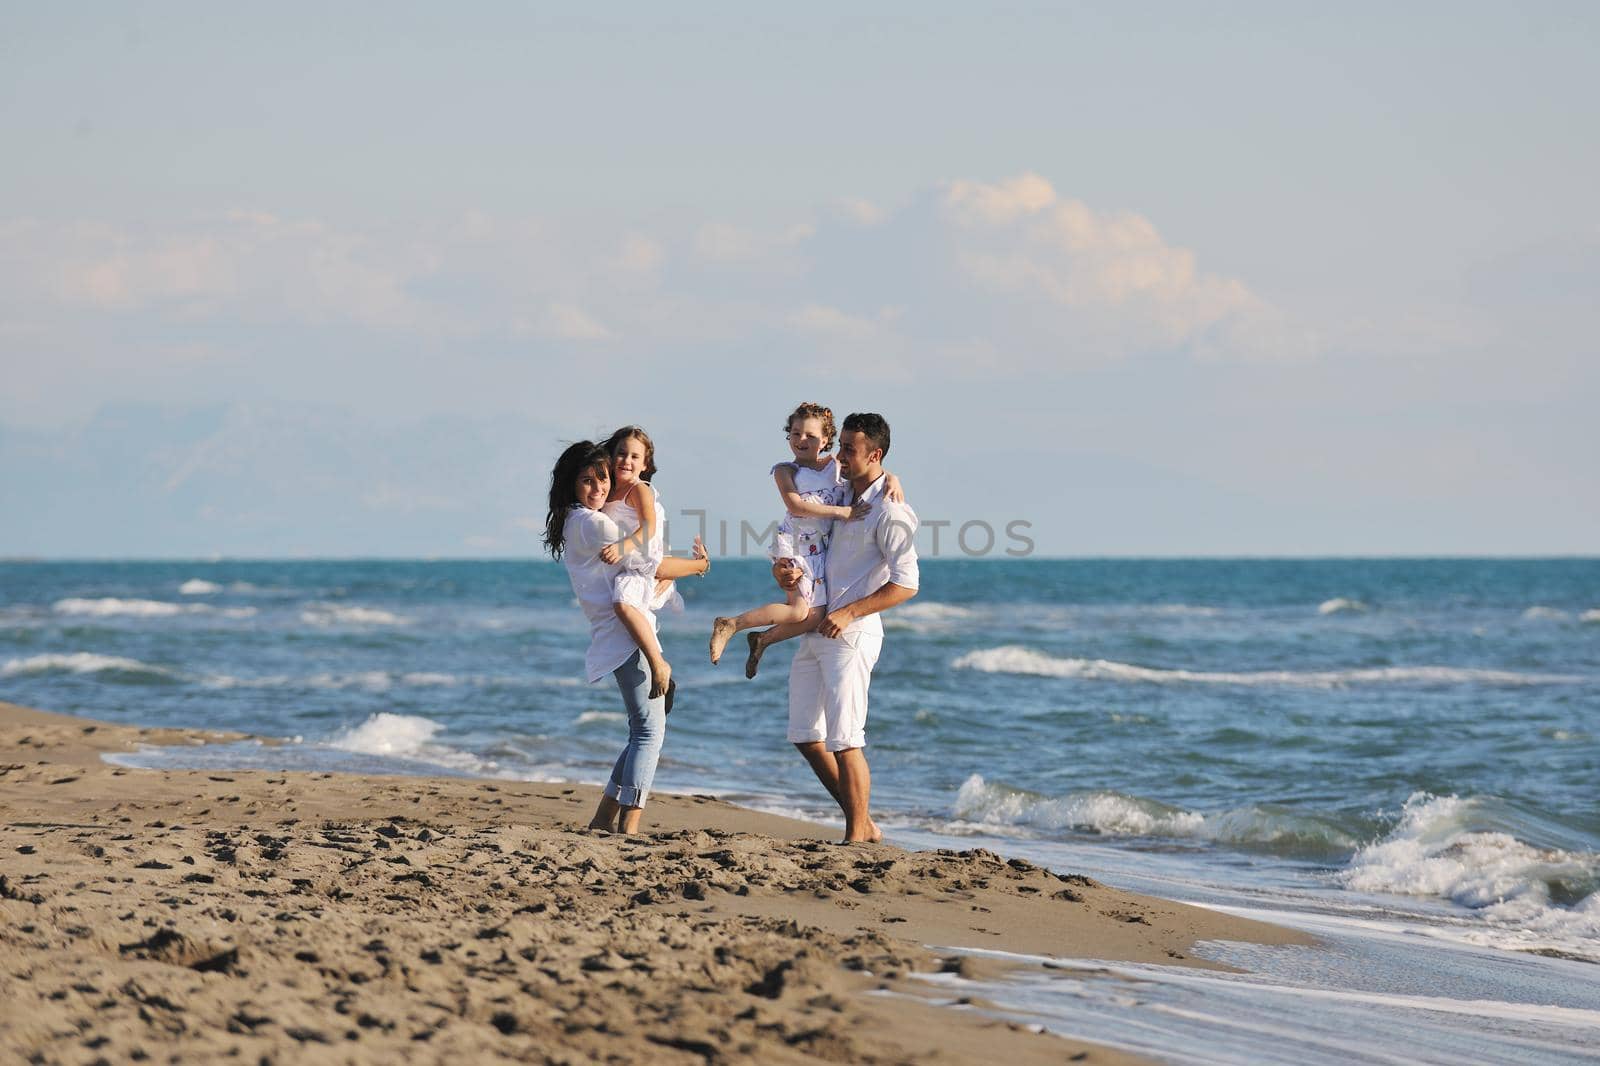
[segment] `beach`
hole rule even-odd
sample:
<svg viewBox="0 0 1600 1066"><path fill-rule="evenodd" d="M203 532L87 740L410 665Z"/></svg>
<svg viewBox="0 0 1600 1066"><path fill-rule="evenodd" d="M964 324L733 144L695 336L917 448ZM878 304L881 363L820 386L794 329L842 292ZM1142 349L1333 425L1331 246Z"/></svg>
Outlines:
<svg viewBox="0 0 1600 1066"><path fill-rule="evenodd" d="M347 1061L508 1059L580 1063L649 1056L655 1061L1128 1062L1138 1058L996 1018L916 974L994 978L995 966L951 948L1215 967L1193 950L1197 941L1306 942L1302 933L1128 892L984 851L909 851L889 845L835 845L833 830L696 796L658 796L647 809L647 832L631 837L583 829L597 793L587 786L446 778L292 772L145 770L110 765L102 756L144 745L197 745L241 739L225 733L121 726L0 704L0 944L0 1052L27 1061Z"/></svg>

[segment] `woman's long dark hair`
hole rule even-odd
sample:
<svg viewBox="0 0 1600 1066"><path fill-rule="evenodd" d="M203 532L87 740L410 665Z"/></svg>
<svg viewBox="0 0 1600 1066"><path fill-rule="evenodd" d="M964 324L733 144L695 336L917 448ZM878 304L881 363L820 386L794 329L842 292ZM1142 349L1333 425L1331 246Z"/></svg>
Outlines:
<svg viewBox="0 0 1600 1066"><path fill-rule="evenodd" d="M610 457L604 446L586 440L573 443L561 454L552 472L549 493L549 506L543 542L553 558L560 560L564 547L564 525L569 512L576 503L574 487L579 476L583 471L594 468L609 472Z"/></svg>

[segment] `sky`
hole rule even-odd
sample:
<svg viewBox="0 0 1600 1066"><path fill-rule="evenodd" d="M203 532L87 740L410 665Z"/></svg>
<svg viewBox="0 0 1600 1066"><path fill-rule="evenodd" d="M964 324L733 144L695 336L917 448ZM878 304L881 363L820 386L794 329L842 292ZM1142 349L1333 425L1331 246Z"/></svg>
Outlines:
<svg viewBox="0 0 1600 1066"><path fill-rule="evenodd" d="M552 462L565 443L638 422L652 432L675 548L704 520L714 552L739 554L742 521L760 530L779 515L769 467L785 457L783 418L801 400L884 414L895 432L888 460L924 521L924 554L1003 557L1007 548L1048 556L1595 554L1600 548L1600 205L1600 9L1593 4L813 5L802 14L750 12L745 5L281 5L5 5L0 23L0 557L537 556Z"/></svg>

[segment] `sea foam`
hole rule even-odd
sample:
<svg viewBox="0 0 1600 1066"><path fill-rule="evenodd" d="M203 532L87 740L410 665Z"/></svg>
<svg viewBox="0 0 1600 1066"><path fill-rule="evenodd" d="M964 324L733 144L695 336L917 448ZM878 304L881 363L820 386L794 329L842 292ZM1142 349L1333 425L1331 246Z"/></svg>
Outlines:
<svg viewBox="0 0 1600 1066"><path fill-rule="evenodd" d="M197 596L214 594L221 591L221 586L216 583L202 579L195 578L183 582L179 589L181 595Z"/></svg>
<svg viewBox="0 0 1600 1066"><path fill-rule="evenodd" d="M1359 613L1368 611L1368 605L1358 600L1340 597L1325 601L1319 605L1318 610L1319 615L1329 615L1339 613Z"/></svg>
<svg viewBox="0 0 1600 1066"><path fill-rule="evenodd" d="M1436 666L1401 666L1324 671L1199 671L1184 669L1147 667L1109 660L1057 657L1026 647L1012 645L970 652L954 660L951 667L985 672L1073 679L1161 684L1218 684L1252 686L1297 686L1331 688L1359 684L1480 684L1510 686L1581 683L1588 679L1575 675L1521 673L1501 670Z"/></svg>

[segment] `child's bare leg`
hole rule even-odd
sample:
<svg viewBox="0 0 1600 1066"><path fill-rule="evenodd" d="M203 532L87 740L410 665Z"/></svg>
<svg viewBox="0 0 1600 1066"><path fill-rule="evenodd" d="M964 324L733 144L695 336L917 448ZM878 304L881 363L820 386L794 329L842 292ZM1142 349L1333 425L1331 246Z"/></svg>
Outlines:
<svg viewBox="0 0 1600 1066"><path fill-rule="evenodd" d="M758 627L800 622L806 618L807 605L800 599L797 591L790 589L787 602L780 604L769 604L745 612L735 617L720 616L714 619L713 630L710 640L711 663L715 664L719 661L727 643L739 631Z"/></svg>
<svg viewBox="0 0 1600 1066"><path fill-rule="evenodd" d="M747 639L749 650L746 666L746 676L751 679L755 677L758 670L760 660L766 649L771 644L813 631L820 623L826 612L824 607L814 607L801 621L780 623L760 633L751 633Z"/></svg>
<svg viewBox="0 0 1600 1066"><path fill-rule="evenodd" d="M628 604L614 603L614 611L637 645L644 654L651 671L652 684L647 697L654 699L664 694L670 682L672 670L665 658L655 633L649 624L643 612Z"/></svg>

